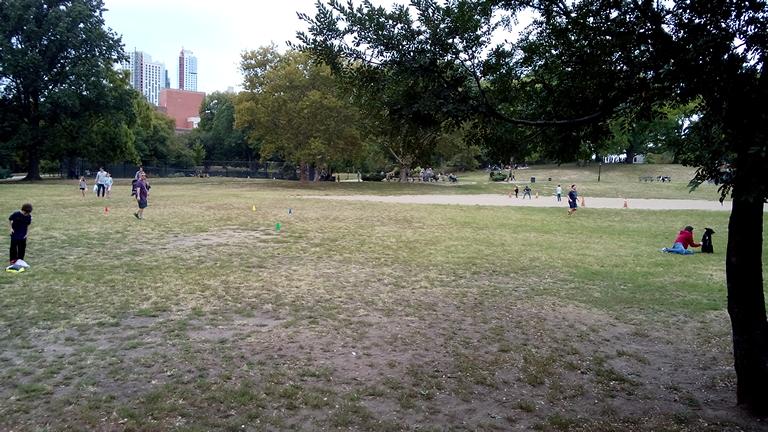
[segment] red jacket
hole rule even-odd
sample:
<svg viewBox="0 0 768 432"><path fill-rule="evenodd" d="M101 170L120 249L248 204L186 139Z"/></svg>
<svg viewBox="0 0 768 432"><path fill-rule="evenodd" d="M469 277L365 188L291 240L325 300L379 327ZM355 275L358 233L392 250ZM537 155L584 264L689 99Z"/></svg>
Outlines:
<svg viewBox="0 0 768 432"><path fill-rule="evenodd" d="M697 243L693 240L693 236L692 232L685 230L681 230L674 242L677 243L677 242L681 243L686 250L689 246L694 247L700 247L702 244Z"/></svg>

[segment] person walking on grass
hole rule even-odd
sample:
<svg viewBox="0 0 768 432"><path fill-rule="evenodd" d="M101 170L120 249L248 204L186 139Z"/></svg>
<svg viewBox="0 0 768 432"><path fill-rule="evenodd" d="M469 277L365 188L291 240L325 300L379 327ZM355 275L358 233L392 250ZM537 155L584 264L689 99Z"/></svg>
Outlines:
<svg viewBox="0 0 768 432"><path fill-rule="evenodd" d="M95 178L97 190L97 197L105 197L106 187L106 180L107 174L103 167L101 167L97 173Z"/></svg>
<svg viewBox="0 0 768 432"><path fill-rule="evenodd" d="M142 174L144 174L143 166L139 165L137 172L135 174L131 184L131 196L135 196L135 186L138 181L141 177Z"/></svg>
<svg viewBox="0 0 768 432"><path fill-rule="evenodd" d="M569 192L568 193L568 199L569 209L567 214L570 216L577 211L578 205L577 203L578 195L575 184L572 184Z"/></svg>
<svg viewBox="0 0 768 432"><path fill-rule="evenodd" d="M556 188L556 194L557 202L561 202L562 192L562 188L560 184L558 184Z"/></svg>
<svg viewBox="0 0 768 432"><path fill-rule="evenodd" d="M31 213L33 208L31 204L26 203L21 206L20 210L13 213L9 216L10 230L10 265L12 265L18 260L23 260L25 256L27 235L28 235L28 228L32 221Z"/></svg>
<svg viewBox="0 0 768 432"><path fill-rule="evenodd" d="M111 198L111 191L113 183L113 180L110 173L108 172L107 171L105 180L106 196L107 199Z"/></svg>
<svg viewBox="0 0 768 432"><path fill-rule="evenodd" d="M519 188L516 184L514 190L515 196L515 198L519 198Z"/></svg>
<svg viewBox="0 0 768 432"><path fill-rule="evenodd" d="M148 192L149 194L148 184L146 178L146 174L142 172L139 179L134 186L134 191L136 198L138 206L138 211L133 215L138 219L143 219L143 214L144 210L148 205Z"/></svg>
<svg viewBox="0 0 768 432"><path fill-rule="evenodd" d="M84 176L81 176L79 182L79 189L82 195L82 197L84 200L86 196L87 182Z"/></svg>

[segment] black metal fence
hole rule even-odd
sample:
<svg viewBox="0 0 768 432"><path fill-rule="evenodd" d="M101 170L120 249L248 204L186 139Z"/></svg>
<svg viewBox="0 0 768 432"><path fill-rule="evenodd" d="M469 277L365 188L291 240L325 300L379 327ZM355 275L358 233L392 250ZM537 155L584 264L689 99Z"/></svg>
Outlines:
<svg viewBox="0 0 768 432"><path fill-rule="evenodd" d="M299 176L297 169L294 165L283 162L225 161L204 161L204 165L191 167L180 167L166 164L150 165L143 165L144 171L151 177L226 177L249 178L267 178L297 180ZM78 178L82 176L89 178L94 177L101 166L115 178L133 178L138 168L137 164L128 163L106 164L102 165L83 160L75 160L68 163L62 163L57 169L53 167L43 174L59 175L63 178Z"/></svg>

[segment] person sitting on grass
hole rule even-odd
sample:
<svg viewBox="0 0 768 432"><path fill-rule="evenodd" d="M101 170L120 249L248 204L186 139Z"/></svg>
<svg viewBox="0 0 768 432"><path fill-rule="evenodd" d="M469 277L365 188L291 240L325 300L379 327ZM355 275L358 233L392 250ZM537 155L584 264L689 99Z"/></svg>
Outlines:
<svg viewBox="0 0 768 432"><path fill-rule="evenodd" d="M693 250L688 249L689 246L693 248L702 246L700 244L695 242L693 238L693 226L687 226L682 230L681 230L674 241L672 248L663 248L662 252L672 253L685 255L694 253Z"/></svg>

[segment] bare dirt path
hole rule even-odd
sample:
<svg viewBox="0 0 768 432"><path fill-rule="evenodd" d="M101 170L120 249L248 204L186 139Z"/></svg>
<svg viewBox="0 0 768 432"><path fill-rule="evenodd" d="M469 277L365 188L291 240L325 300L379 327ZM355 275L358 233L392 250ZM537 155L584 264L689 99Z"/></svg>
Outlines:
<svg viewBox="0 0 768 432"><path fill-rule="evenodd" d="M557 202L555 198L550 196L528 199L516 198L501 194L481 194L479 195L405 195L387 196L365 195L330 196L307 196L303 198L351 201L366 201L390 203L417 204L471 205L521 207L556 207L569 208L565 196L561 202ZM698 210L731 211L731 202L721 203L717 201L670 199L637 199L627 198L626 203L628 209L663 210ZM624 208L625 200L620 198L599 198L585 197L583 207L580 198L579 207L587 208L616 209ZM767 204L764 211L768 211Z"/></svg>

